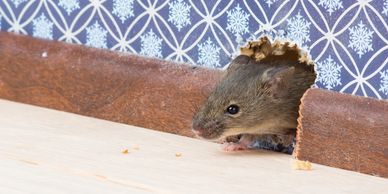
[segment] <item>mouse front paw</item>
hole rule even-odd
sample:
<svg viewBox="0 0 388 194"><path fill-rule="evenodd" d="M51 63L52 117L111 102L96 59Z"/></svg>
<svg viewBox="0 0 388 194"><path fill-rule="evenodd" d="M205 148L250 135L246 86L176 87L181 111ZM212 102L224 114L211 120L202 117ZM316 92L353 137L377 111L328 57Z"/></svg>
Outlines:
<svg viewBox="0 0 388 194"><path fill-rule="evenodd" d="M227 152L240 151L249 149L247 145L239 143L230 142L226 142L222 144L221 143L222 149L222 150Z"/></svg>

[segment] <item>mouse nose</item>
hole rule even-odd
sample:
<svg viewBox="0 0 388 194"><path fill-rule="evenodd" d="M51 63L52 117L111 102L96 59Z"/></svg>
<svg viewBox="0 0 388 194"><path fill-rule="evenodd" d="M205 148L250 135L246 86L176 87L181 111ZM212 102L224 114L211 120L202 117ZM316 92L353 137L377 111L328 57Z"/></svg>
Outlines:
<svg viewBox="0 0 388 194"><path fill-rule="evenodd" d="M199 138L203 138L204 133L204 129L200 128L192 128L192 132L194 133L195 137Z"/></svg>
<svg viewBox="0 0 388 194"><path fill-rule="evenodd" d="M200 130L192 129L194 130L192 130L195 135L195 136L200 137L202 133ZM203 130L202 129L202 131L203 131Z"/></svg>
<svg viewBox="0 0 388 194"><path fill-rule="evenodd" d="M201 136L204 130L203 125L202 127L201 123L197 122L193 122L192 126L192 130L195 135L197 136Z"/></svg>
<svg viewBox="0 0 388 194"><path fill-rule="evenodd" d="M192 130L196 133L200 133L198 132L203 131L203 129L198 123L193 123L192 126Z"/></svg>

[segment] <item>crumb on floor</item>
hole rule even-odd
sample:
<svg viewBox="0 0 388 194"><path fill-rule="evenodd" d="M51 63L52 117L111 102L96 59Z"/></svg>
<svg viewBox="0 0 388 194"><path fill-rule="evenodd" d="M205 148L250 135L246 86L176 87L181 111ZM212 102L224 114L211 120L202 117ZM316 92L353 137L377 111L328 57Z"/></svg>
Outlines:
<svg viewBox="0 0 388 194"><path fill-rule="evenodd" d="M293 169L298 170L312 170L312 165L309 161L295 160L293 164Z"/></svg>
<svg viewBox="0 0 388 194"><path fill-rule="evenodd" d="M129 153L128 149L126 149L121 152L124 154L128 154Z"/></svg>

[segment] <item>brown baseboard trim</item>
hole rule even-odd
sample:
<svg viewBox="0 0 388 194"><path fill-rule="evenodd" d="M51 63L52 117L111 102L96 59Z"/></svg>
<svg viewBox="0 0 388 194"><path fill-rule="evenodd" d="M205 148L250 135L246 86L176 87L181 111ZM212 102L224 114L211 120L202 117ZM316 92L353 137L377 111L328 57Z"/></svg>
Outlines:
<svg viewBox="0 0 388 194"><path fill-rule="evenodd" d="M379 100L367 98L318 89L310 89L304 94L300 108L300 112L296 149L294 153L298 159L310 161L330 166L374 175L388 178L388 101Z"/></svg>
<svg viewBox="0 0 388 194"><path fill-rule="evenodd" d="M195 109L199 106L221 75L220 71L201 68L155 59L91 48L59 42L41 40L29 37L0 32L0 98L11 100L99 118L188 136L191 136L191 119Z"/></svg>

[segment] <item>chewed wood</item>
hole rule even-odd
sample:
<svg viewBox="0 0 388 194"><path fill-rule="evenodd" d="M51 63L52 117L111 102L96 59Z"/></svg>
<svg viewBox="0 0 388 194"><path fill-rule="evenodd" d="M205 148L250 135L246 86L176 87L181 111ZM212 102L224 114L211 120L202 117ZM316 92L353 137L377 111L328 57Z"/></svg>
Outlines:
<svg viewBox="0 0 388 194"><path fill-rule="evenodd" d="M360 172L388 178L388 101L374 99L355 96L319 89L309 89L304 95L301 101L299 123L297 134L297 141L295 154L298 159L307 160L326 165Z"/></svg>
<svg viewBox="0 0 388 194"><path fill-rule="evenodd" d="M191 119L195 109L199 106L221 75L220 71L207 69L169 62L163 60L153 59L103 50L99 50L82 46L42 40L0 32L0 98L57 109L70 112L169 132L183 135L191 136Z"/></svg>

